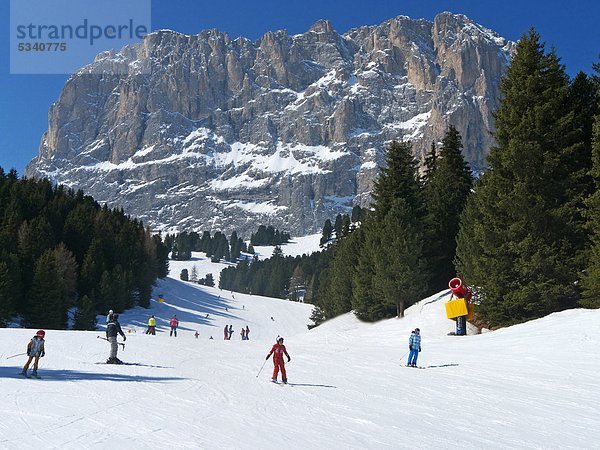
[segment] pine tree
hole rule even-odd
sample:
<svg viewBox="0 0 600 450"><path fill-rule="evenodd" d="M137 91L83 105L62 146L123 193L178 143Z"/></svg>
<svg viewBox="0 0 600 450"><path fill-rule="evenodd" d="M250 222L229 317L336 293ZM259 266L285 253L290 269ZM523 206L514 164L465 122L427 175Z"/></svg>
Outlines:
<svg viewBox="0 0 600 450"><path fill-rule="evenodd" d="M465 161L461 151L462 147L461 137L455 127L451 125L443 139L439 157L433 145L429 158L425 178L424 191L426 199L427 213L425 220L427 241L425 252L432 275L431 286L434 293L447 287L448 280L456 275L454 264L456 249L456 238L462 213L466 204L467 198L473 186L473 179L469 166Z"/></svg>
<svg viewBox="0 0 600 450"><path fill-rule="evenodd" d="M592 158L593 162L591 174L595 183L595 191L586 201L587 209L587 227L590 233L591 242L591 246L585 272L582 278L582 297L580 301L581 306L589 308L600 308L600 115L596 115L593 131L593 135ZM600 70L600 64L596 67Z"/></svg>
<svg viewBox="0 0 600 450"><path fill-rule="evenodd" d="M428 273L425 269L425 263L423 251L423 198L418 172L418 164L412 155L410 143L393 142L386 151L386 165L381 171L375 183L373 192L374 210L363 223L365 238L353 281L352 305L358 317L365 320L377 320L395 314L399 317L403 316L405 308L414 303L427 288Z"/></svg>
<svg viewBox="0 0 600 450"><path fill-rule="evenodd" d="M356 268L358 264L358 258L361 253L364 239L364 230L362 227L357 229L344 238L338 241L333 248L333 256L329 265L328 278L328 286L323 293L323 297L320 301L322 306L321 311L328 319L350 311L352 307L353 280L356 275Z"/></svg>
<svg viewBox="0 0 600 450"><path fill-rule="evenodd" d="M25 317L25 323L28 327L35 328L43 328L64 329L67 322L67 303L68 299L65 287L58 275L58 271L57 262L52 250L47 250L36 260L33 279L29 294L30 302L30 306Z"/></svg>
<svg viewBox="0 0 600 450"><path fill-rule="evenodd" d="M576 138L580 133L572 127L573 113L568 108L569 81L554 51L546 54L537 34L532 30L518 42L516 53L501 84L502 101L495 117L497 147L492 149L488 158L489 166L468 201L464 221L460 227L456 260L458 271L466 283L477 287L480 304L477 314L491 325L504 325L526 320L572 306L577 298L576 283L582 240L582 226L572 219L578 215L574 208L579 194L572 191L577 182L572 174L580 172L574 166L574 153L581 149Z"/></svg>
<svg viewBox="0 0 600 450"><path fill-rule="evenodd" d="M188 270L186 269L182 269L180 273L180 280L185 281L189 281L189 277Z"/></svg>
<svg viewBox="0 0 600 450"><path fill-rule="evenodd" d="M322 236L320 240L320 246L324 246L331 238L333 230L333 227L330 219L327 219L324 224L323 230L322 232Z"/></svg>
<svg viewBox="0 0 600 450"><path fill-rule="evenodd" d="M204 285L211 287L214 287L215 285L213 274L209 273L205 276L204 283Z"/></svg>
<svg viewBox="0 0 600 450"><path fill-rule="evenodd" d="M0 260L0 326L4 327L15 312L15 305L11 290L11 274L6 263Z"/></svg>
<svg viewBox="0 0 600 450"><path fill-rule="evenodd" d="M74 330L95 330L97 325L96 312L92 300L86 295L80 299L78 303L77 310L74 317Z"/></svg>

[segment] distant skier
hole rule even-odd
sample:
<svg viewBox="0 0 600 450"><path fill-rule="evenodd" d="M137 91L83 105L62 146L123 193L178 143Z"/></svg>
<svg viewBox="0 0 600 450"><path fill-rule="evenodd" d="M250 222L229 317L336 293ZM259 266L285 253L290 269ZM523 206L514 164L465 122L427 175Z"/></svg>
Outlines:
<svg viewBox="0 0 600 450"><path fill-rule="evenodd" d="M241 334L241 341L246 340L246 336L245 329L242 327L240 334Z"/></svg>
<svg viewBox="0 0 600 450"><path fill-rule="evenodd" d="M156 320L153 314L149 319L148 322L148 328L145 334L148 334L155 335Z"/></svg>
<svg viewBox="0 0 600 450"><path fill-rule="evenodd" d="M45 343L44 339L45 335L45 330L39 330L36 334L30 341L27 346L27 353L28 359L21 373L23 375L27 376L27 371L32 360L34 361L32 373L34 377L38 378L37 372L38 368L39 358L45 356Z"/></svg>
<svg viewBox="0 0 600 450"><path fill-rule="evenodd" d="M114 313L115 312L111 309L108 314L106 318L106 324L108 324L108 323L111 319L111 318Z"/></svg>
<svg viewBox="0 0 600 450"><path fill-rule="evenodd" d="M409 341L409 351L410 351L407 365L410 367L417 367L418 354L421 350L421 342L420 329L416 328L411 334Z"/></svg>
<svg viewBox="0 0 600 450"><path fill-rule="evenodd" d="M246 326L246 340L249 340L249 335L250 331L248 326Z"/></svg>
<svg viewBox="0 0 600 450"><path fill-rule="evenodd" d="M199 336L199 335L198 331L196 331L194 335L197 340Z"/></svg>
<svg viewBox="0 0 600 450"><path fill-rule="evenodd" d="M120 324L118 320L119 314L113 314L111 321L107 325L106 335L107 339L111 345L110 354L106 364L122 364L122 361L117 358L118 347L117 340L117 334L121 335L124 341L126 341L126 337L121 328Z"/></svg>
<svg viewBox="0 0 600 450"><path fill-rule="evenodd" d="M224 330L224 340L228 340L229 336L229 329L227 324L226 323Z"/></svg>
<svg viewBox="0 0 600 450"><path fill-rule="evenodd" d="M174 314L170 321L170 328L171 326L170 336L174 336L177 337L177 328L179 324L179 320L177 318Z"/></svg>
<svg viewBox="0 0 600 450"><path fill-rule="evenodd" d="M287 383L287 376L284 363L283 356L285 354L289 362L291 358L287 352L285 345L283 343L284 340L283 337L278 336L277 343L273 345L272 349L266 357L267 361L272 353L273 355L274 369L272 379L273 382L277 382L277 377L280 369L281 370L282 380L283 383Z"/></svg>
<svg viewBox="0 0 600 450"><path fill-rule="evenodd" d="M229 326L228 335L228 340L231 340L231 338L233 334L234 330L233 331L233 326L231 325Z"/></svg>

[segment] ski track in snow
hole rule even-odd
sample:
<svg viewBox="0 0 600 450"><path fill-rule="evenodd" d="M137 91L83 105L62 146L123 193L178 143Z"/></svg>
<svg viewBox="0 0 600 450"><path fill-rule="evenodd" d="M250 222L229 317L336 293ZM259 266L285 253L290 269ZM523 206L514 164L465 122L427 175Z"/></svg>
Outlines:
<svg viewBox="0 0 600 450"><path fill-rule="evenodd" d="M444 305L448 292L438 293L408 309L405 317L366 325L347 313L308 332L307 327L312 306L204 287L175 279L186 262L171 262L172 277L159 281L153 295L164 294L164 304L153 300L150 309L135 308L120 315L127 338L125 350L118 348L121 360L146 365L101 365L108 355L108 344L96 337L103 334L104 317L99 317L99 332L46 331L47 356L40 361L41 380L27 379L18 374L26 358L1 359L0 448L20 449L41 448L81 449L86 448L253 448L260 449L423 448L595 448L600 431L600 360L597 353L600 342L600 311L572 310L490 333L464 337L447 336L455 324L445 318ZM277 335L283 335L292 360L286 364L290 386L270 384L273 363L267 360L260 376L256 376ZM0 329L4 356L23 350L35 330ZM420 370L405 367L408 336L416 325L422 329L423 351L419 356ZM168 319L176 313L181 322L177 338L169 337ZM149 314L157 316L157 336L144 335ZM224 324L234 325L232 341L222 340ZM240 341L239 330L244 325L251 327L250 341ZM204 261L201 272L216 274L216 267Z"/></svg>

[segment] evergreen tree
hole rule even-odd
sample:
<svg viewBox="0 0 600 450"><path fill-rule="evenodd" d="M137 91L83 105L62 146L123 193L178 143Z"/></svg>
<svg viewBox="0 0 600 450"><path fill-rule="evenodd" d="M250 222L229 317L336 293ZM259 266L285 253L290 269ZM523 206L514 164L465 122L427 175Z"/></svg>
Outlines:
<svg viewBox="0 0 600 450"><path fill-rule="evenodd" d="M338 239L342 236L343 220L342 215L338 214L336 217L334 226L334 230L336 235L336 239Z"/></svg>
<svg viewBox="0 0 600 450"><path fill-rule="evenodd" d="M189 281L194 282L198 282L198 273L197 269L195 265L193 265L191 273L189 279Z"/></svg>
<svg viewBox="0 0 600 450"><path fill-rule="evenodd" d="M180 280L185 281L189 281L189 277L188 270L186 269L182 269L180 273Z"/></svg>
<svg viewBox="0 0 600 450"><path fill-rule="evenodd" d="M443 139L439 157L435 156L435 147L432 147L432 152L429 157L425 179L424 191L426 199L427 213L425 220L427 235L427 244L425 252L432 275L431 285L434 292L446 288L448 281L456 275L454 264L456 249L456 237L458 233L460 219L473 184L473 178L469 167L461 154L462 144L461 136L452 124Z"/></svg>
<svg viewBox="0 0 600 450"><path fill-rule="evenodd" d="M211 287L215 287L215 283L213 275L210 273L209 273L205 276L204 281L204 285Z"/></svg>
<svg viewBox="0 0 600 450"><path fill-rule="evenodd" d="M423 249L423 199L419 177L417 161L413 158L410 144L394 142L386 150L386 165L381 171L375 183L373 192L374 210L363 223L365 238L353 281L352 305L358 317L364 320L377 320L395 314L399 317L404 316L404 309L419 299L419 295L426 290L428 275L426 270Z"/></svg>
<svg viewBox="0 0 600 450"><path fill-rule="evenodd" d="M569 110L569 81L554 52L546 53L537 33L532 30L518 42L516 53L501 84L502 101L495 117L497 147L490 151L488 170L484 173L467 203L465 220L460 226L457 253L457 268L466 283L478 288L478 316L492 325L505 325L538 317L573 305L578 295L576 281L579 269L578 262L584 241L576 209L578 180L577 153L583 147L577 139L581 132L573 129L573 112Z"/></svg>
<svg viewBox="0 0 600 450"><path fill-rule="evenodd" d="M80 299L78 303L77 310L74 317L74 330L95 330L97 325L96 312L92 300L86 295Z"/></svg>
<svg viewBox="0 0 600 450"><path fill-rule="evenodd" d="M36 260L33 279L29 294L30 300L30 305L25 316L25 324L31 328L41 328L64 329L67 322L67 315L68 299L64 285L59 277L57 262L52 250L47 250Z"/></svg>
<svg viewBox="0 0 600 450"><path fill-rule="evenodd" d="M322 232L322 236L320 240L320 246L324 246L331 238L333 230L333 227L331 222L330 219L327 219L324 224L323 230Z"/></svg>
<svg viewBox="0 0 600 450"><path fill-rule="evenodd" d="M591 248L585 271L582 277L582 297L580 301L580 306L591 308L600 308L600 115L596 115L593 131L593 135L592 158L593 162L591 174L595 183L595 191L586 201L587 209L587 227L591 236ZM598 65L596 69L600 69L600 65Z"/></svg>
<svg viewBox="0 0 600 450"><path fill-rule="evenodd" d="M351 222L353 223L357 223L362 221L363 217L363 213L362 209L359 205L355 205L352 210L351 217Z"/></svg>
<svg viewBox="0 0 600 450"><path fill-rule="evenodd" d="M345 238L337 242L333 249L333 255L329 264L328 281L327 289L323 292L323 298L320 302L321 306L319 313L323 314L325 318L331 318L344 313L349 312L352 308L352 285L353 279L356 275L356 270L358 263L358 258L361 253L364 239L364 229L361 227L352 232Z"/></svg>
<svg viewBox="0 0 600 450"><path fill-rule="evenodd" d="M6 263L6 262L0 260L0 326L4 327L15 312L14 300L12 295L11 282L11 274Z"/></svg>

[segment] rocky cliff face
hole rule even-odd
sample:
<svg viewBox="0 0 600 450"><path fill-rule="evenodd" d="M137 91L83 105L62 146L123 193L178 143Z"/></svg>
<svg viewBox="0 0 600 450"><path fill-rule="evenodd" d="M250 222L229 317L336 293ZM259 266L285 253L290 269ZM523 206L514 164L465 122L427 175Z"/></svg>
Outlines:
<svg viewBox="0 0 600 450"><path fill-rule="evenodd" d="M38 156L27 167L26 176L47 177L85 191L100 201L119 206L158 229L218 229L246 234L260 223L268 223L297 235L319 230L325 220L358 204L365 206L386 144L393 139L413 141L415 155L421 159L433 141L439 141L450 123L456 126L464 138L464 154L475 170L482 169L492 143L492 111L497 107L499 80L515 45L463 16L443 12L433 22L397 17L376 26L361 27L339 35L328 21L318 21L307 33L291 36L284 31L269 32L255 42L209 29L191 37L171 31L157 31L147 36L142 43L122 49L120 53L105 52L69 79L56 103L50 109L48 130L43 136Z"/></svg>

